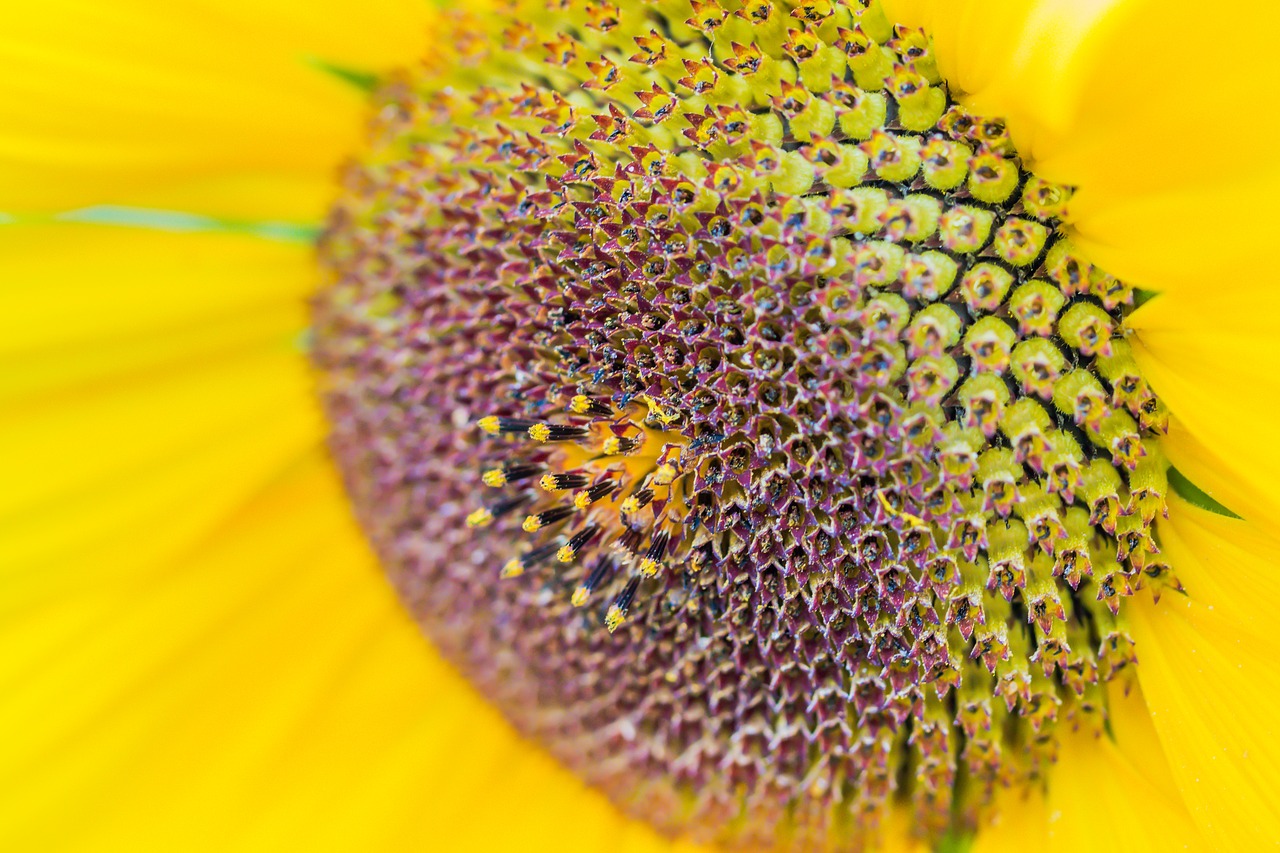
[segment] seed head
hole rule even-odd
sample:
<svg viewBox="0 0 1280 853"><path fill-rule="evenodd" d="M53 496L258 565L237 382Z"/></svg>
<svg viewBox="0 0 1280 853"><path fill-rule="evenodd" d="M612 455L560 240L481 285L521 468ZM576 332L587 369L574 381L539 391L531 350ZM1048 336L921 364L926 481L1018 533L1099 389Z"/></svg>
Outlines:
<svg viewBox="0 0 1280 853"><path fill-rule="evenodd" d="M1158 547L1168 468L1154 439L1168 419L1121 335L1133 288L1091 266L1059 231L1072 191L1029 174L1002 123L955 104L938 72L928 32L890 25L874 0L612 3L511 2L493 17L453 13L453 51L382 91L371 153L351 172L322 249L331 280L317 307L317 360L326 376L333 443L363 524L414 614L441 647L523 729L621 804L667 831L692 830L729 845L869 846L894 803L905 803L922 838L969 831L999 785L1037 783L1053 764L1059 720L1102 731L1106 680L1129 677L1135 657L1123 603L1140 586L1180 589Z"/></svg>

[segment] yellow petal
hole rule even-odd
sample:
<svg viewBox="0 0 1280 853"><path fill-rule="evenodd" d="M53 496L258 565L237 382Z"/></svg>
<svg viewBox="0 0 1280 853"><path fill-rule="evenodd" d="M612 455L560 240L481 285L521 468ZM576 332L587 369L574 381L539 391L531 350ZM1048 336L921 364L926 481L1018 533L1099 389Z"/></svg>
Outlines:
<svg viewBox="0 0 1280 853"><path fill-rule="evenodd" d="M1165 766L1163 753L1143 750L1152 740L1121 736L1131 728L1145 726L1146 708L1134 697L1112 702L1109 711L1119 729L1115 741L1106 734L1096 735L1084 727L1072 732L1067 724L1059 727L1062 736L1059 755L1048 784L1050 850L1066 852L1102 850L1149 851L1156 853L1173 850L1207 850L1182 801L1156 778Z"/></svg>
<svg viewBox="0 0 1280 853"><path fill-rule="evenodd" d="M1275 368L1280 355L1280 341L1275 332L1275 318L1280 315L1280 298L1275 291L1239 299L1210 286L1193 291L1169 292L1147 302L1125 322L1135 332L1133 351L1143 374L1176 417L1179 426L1220 463L1222 473L1236 482L1235 501L1225 501L1229 509L1262 525L1274 525L1280 518L1280 498L1276 494L1275 483L1280 482L1280 445L1275 441L1275 425L1280 419L1280 372ZM1186 440L1175 431L1169 444Z"/></svg>
<svg viewBox="0 0 1280 853"><path fill-rule="evenodd" d="M1009 789L998 792L995 809L989 819L982 824L973 839L970 853L1017 853L1028 850L1042 850L1048 847L1049 831L1049 814L1043 792L1037 788L1022 790Z"/></svg>
<svg viewBox="0 0 1280 853"><path fill-rule="evenodd" d="M0 212L51 210L98 203L156 204L248 218L279 216L316 220L336 163L356 149L362 133L363 93L318 68L315 60L376 70L421 56L432 16L431 4L374 0L370 3L258 4L227 0L195 7L147 0L127 0L106 6L81 0L51 0L10 9L0 44Z"/></svg>
<svg viewBox="0 0 1280 853"><path fill-rule="evenodd" d="M1280 680L1274 664L1278 650L1272 616L1280 599L1275 574L1280 545L1243 522L1224 519L1175 500L1163 541L1188 590L1188 596L1163 596L1157 605L1140 595L1129 610L1140 662L1137 672L1174 779L1202 833L1220 849L1260 849L1280 836L1280 801L1273 783L1280 771Z"/></svg>
<svg viewBox="0 0 1280 853"><path fill-rule="evenodd" d="M0 506L0 726L19 735L0 741L0 849L445 849L672 850L518 737L427 645L399 606L350 519L336 474L318 450L324 432L304 355L295 345L309 278L307 248L217 234L156 234L133 230L64 226L5 230L2 275L14 309L4 320L6 374L65 354L66 366L11 399L0 422L0 463L7 475ZM156 348L98 366L95 355L147 340ZM274 333L260 339L242 328L260 314L276 317Z"/></svg>
<svg viewBox="0 0 1280 853"><path fill-rule="evenodd" d="M23 663L19 680L5 679L0 715L7 731L24 733L0 745L0 768L10 782L0 813L0 839L6 849L46 849L52 837L82 849L298 849L597 850L626 835L630 850L670 849L646 831L629 825L600 798L525 743L428 648L400 609L348 518L337 480L326 461L313 454L189 548L162 576L116 577L107 585L86 584L57 597L35 618L6 622L2 636L6 672Z"/></svg>
<svg viewBox="0 0 1280 853"><path fill-rule="evenodd" d="M1110 734L1098 737L1084 729L1071 732L1069 721L1062 723L1059 759L1050 772L1044 792L1038 788L999 790L993 813L983 821L969 848L974 853L1001 853L1005 851L1048 850L1076 853L1083 850L1198 850L1207 849L1182 800L1140 690L1134 685L1127 694L1117 686L1108 690Z"/></svg>
<svg viewBox="0 0 1280 853"><path fill-rule="evenodd" d="M1090 219L1115 203L1176 188L1218 188L1229 185L1266 203L1280 170L1279 116L1272 107L1280 78L1280 69L1261 51L1242 46L1267 44L1280 35L1280 8L1245 0L1225 0L1208 8L1201 3L1144 1L1128 5L1116 25L1102 35L1092 67L1082 70L1077 109L1069 125L1062 128L1056 149L1043 165L1081 185L1081 193L1072 203L1084 231L1090 231ZM1201 224L1209 213L1192 205L1167 214L1195 214ZM1188 237L1198 225L1186 218L1181 224ZM1193 201L1184 195L1179 204Z"/></svg>
<svg viewBox="0 0 1280 853"><path fill-rule="evenodd" d="M1059 758L1047 781L1047 794L1039 789L1000 791L995 816L973 839L972 853L991 853L1044 849L1076 853L1082 850L1123 849L1146 850L1203 849L1203 841L1196 833L1169 773L1167 762L1140 693L1135 687L1128 695L1118 688L1109 689L1109 724L1112 736L1097 737L1083 729L1070 732L1068 722L1062 726ZM1106 782L1097 784L1093 774Z"/></svg>
<svg viewBox="0 0 1280 853"><path fill-rule="evenodd" d="M1097 40L1093 63L1079 71L1075 112L1037 152L1039 171L1080 187L1071 204L1079 246L1112 273L1154 289L1209 288L1218 294L1276 284L1269 235L1274 200L1280 190L1280 114L1274 109L1275 93L1280 90L1280 69L1263 50L1248 47L1273 43L1280 34L1280 7L1241 0L1212 4L1146 1L1127 5L1115 24Z"/></svg>
<svg viewBox="0 0 1280 853"><path fill-rule="evenodd" d="M1085 70L1095 63L1105 34L1116 25L1123 4L1117 0L883 0L888 18L926 28L932 36L940 68L952 91L978 112L1007 119L1023 156L1036 158L1045 142L1056 140L1057 133L1071 121L1078 103Z"/></svg>
<svg viewBox="0 0 1280 853"><path fill-rule="evenodd" d="M1225 508L1240 507L1254 527L1280 540L1280 499L1262 483L1238 475L1220 453L1200 441L1176 419L1171 424L1170 431L1161 441L1161 446L1173 466L1192 482Z"/></svg>
<svg viewBox="0 0 1280 853"><path fill-rule="evenodd" d="M1280 172L1253 171L1243 185L1230 174L1205 164L1204 173L1217 179L1209 185L1178 186L1151 192L1111 191L1106 180L1097 183L1098 192L1079 193L1072 201L1072 240L1091 260L1114 275L1148 289L1173 294L1213 292L1218 298L1251 299L1274 293L1278 285L1272 242L1273 201L1280 190ZM1248 157L1280 157L1280 150L1266 152L1265 142L1250 143L1251 151L1230 155L1241 158L1240 169L1252 169Z"/></svg>
<svg viewBox="0 0 1280 853"><path fill-rule="evenodd" d="M1189 0L1088 0L959 0L885 0L890 16L931 29L942 72L954 89L980 111L1007 117L1018 148L1042 177L1079 186L1070 208L1077 245L1111 273L1154 290L1212 287L1216 292L1276 285L1269 235L1274 200L1280 192L1280 114L1272 107L1280 84L1280 70L1263 47L1280 37L1280 6L1235 0L1209 6Z"/></svg>
<svg viewBox="0 0 1280 853"><path fill-rule="evenodd" d="M307 321L304 299L316 279L311 246L230 234L176 234L129 228L61 224L45 226L10 225L0 228L0 275L7 307L0 315L0 399L9 407L18 396L69 389L176 362L192 365L248 349L296 347Z"/></svg>

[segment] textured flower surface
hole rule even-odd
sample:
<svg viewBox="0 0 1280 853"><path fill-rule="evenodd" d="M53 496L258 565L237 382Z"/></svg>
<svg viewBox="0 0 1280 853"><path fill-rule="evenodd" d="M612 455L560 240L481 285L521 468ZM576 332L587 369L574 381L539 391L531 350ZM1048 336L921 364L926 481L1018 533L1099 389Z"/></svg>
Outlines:
<svg viewBox="0 0 1280 853"><path fill-rule="evenodd" d="M2 836L7 848L632 849L1006 849L1254 849L1280 840L1274 613L1280 548L1276 272L1266 228L1280 188L1280 74L1266 56L1280 18L1268 5L1131 2L532 2L444 12L407 2L166 5L139 1L23 8L0 40L5 314L5 654Z"/></svg>

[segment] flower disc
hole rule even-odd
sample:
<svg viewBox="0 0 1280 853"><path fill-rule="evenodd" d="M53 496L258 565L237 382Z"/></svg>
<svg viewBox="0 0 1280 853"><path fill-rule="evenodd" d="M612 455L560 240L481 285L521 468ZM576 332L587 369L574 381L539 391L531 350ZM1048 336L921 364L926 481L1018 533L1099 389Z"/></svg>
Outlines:
<svg viewBox="0 0 1280 853"><path fill-rule="evenodd" d="M1166 418L1119 334L1133 290L1087 263L1058 232L1071 192L1028 173L999 120L968 114L937 74L927 33L890 24L874 2L597 4L593 2L518 3L490 19L456 15L455 55L434 59L382 92L371 153L350 174L322 250L332 281L317 306L317 347L338 458L363 523L401 593L430 636L521 729L634 814L670 832L689 831L726 843L858 847L873 841L891 808L909 808L916 833L931 839L971 829L999 787L1042 782L1056 755L1055 723L1103 729L1107 682L1135 660L1121 604L1139 584L1177 585L1157 554L1167 466L1154 440Z"/></svg>

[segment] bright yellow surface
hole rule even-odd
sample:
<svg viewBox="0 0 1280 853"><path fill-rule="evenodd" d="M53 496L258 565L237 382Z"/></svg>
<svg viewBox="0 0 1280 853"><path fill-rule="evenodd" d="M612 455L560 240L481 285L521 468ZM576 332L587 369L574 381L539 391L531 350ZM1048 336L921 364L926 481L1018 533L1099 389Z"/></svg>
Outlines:
<svg viewBox="0 0 1280 853"><path fill-rule="evenodd" d="M307 60L317 56L335 64L375 70L416 58L425 46L433 6L414 0L215 2L172 3L153 0L43 0L37 3L6 3L0 46L0 211L57 210L93 203L133 203L254 218L298 218L314 220L329 195L334 167L354 150L361 138L363 93L329 75L319 73Z"/></svg>
<svg viewBox="0 0 1280 853"><path fill-rule="evenodd" d="M0 849L669 850L522 741L430 650L397 606L348 516L336 477L319 449L323 434L301 345L312 262L308 246L237 236L56 224L0 227L0 471L0 726ZM1114 742L1083 731L1069 737L1045 797L1010 803L974 849L1167 849L1208 844L1247 850L1279 834L1275 614L1280 533L1276 294L1268 212L1277 197L1276 66L1269 54L1280 14L1266 3L891 0L904 17L933 26L943 70L982 107L1009 114L1018 141L1050 174L1081 184L1074 213L1080 241L1100 263L1163 295L1132 316L1137 358L1176 418L1165 448L1179 468L1246 519L1232 522L1175 502L1164 544L1190 594L1129 608L1141 659L1139 690L1112 697ZM41 2L7 9L0 48L0 211L27 215L109 202L245 219L319 222L337 165L359 145L361 95L308 63L313 56L358 68L380 68L415 57L433 12L415 0Z"/></svg>
<svg viewBox="0 0 1280 853"><path fill-rule="evenodd" d="M653 849L651 832L622 819L597 796L518 738L428 647L399 607L349 516L335 473L321 451L323 428L299 345L310 249L217 234L175 235L113 228L15 227L0 232L0 278L15 298L5 327L4 376L62 353L85 369L54 371L45 387L13 391L0 424L3 464L14 487L0 491L0 602L0 725L15 735L0 739L0 849L226 849L228 845L265 849L527 849ZM119 300L101 301L94 283ZM96 363L119 348L126 356Z"/></svg>

